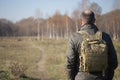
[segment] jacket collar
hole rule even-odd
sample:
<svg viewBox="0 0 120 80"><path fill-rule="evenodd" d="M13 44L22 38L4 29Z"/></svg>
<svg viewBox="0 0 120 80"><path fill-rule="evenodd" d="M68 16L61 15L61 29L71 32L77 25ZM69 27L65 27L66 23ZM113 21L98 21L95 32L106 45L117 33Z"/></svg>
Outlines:
<svg viewBox="0 0 120 80"><path fill-rule="evenodd" d="M98 31L98 27L97 29L96 25L92 24L83 24L85 25L81 26L80 30L84 30L91 29L95 29L95 31Z"/></svg>

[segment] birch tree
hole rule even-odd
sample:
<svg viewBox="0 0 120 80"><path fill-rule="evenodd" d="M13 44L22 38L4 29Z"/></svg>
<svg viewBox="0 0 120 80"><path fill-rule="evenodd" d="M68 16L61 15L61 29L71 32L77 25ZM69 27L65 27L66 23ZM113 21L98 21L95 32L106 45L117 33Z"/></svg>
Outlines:
<svg viewBox="0 0 120 80"><path fill-rule="evenodd" d="M36 13L37 25L37 40L40 40L40 29L41 25L39 24L41 24L40 20L42 16L42 11L41 13L40 9L36 9ZM41 34L43 37L43 29L42 27L42 32ZM43 38L42 36L42 41L43 39Z"/></svg>

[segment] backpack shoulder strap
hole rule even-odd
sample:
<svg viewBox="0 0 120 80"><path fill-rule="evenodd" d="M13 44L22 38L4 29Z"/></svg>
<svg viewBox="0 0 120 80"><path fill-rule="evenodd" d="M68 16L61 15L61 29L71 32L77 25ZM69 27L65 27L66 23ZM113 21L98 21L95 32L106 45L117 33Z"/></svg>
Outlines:
<svg viewBox="0 0 120 80"><path fill-rule="evenodd" d="M78 31L77 33L81 34L83 39L85 40L89 40L91 36L90 34L85 31Z"/></svg>
<svg viewBox="0 0 120 80"><path fill-rule="evenodd" d="M82 31L77 31L78 33L83 34L89 34L85 31L81 30Z"/></svg>
<svg viewBox="0 0 120 80"><path fill-rule="evenodd" d="M96 37L96 39L102 40L102 32L101 31L97 31L95 35Z"/></svg>
<svg viewBox="0 0 120 80"><path fill-rule="evenodd" d="M78 31L77 33L81 34L83 38L83 39L88 38L91 36L85 31Z"/></svg>

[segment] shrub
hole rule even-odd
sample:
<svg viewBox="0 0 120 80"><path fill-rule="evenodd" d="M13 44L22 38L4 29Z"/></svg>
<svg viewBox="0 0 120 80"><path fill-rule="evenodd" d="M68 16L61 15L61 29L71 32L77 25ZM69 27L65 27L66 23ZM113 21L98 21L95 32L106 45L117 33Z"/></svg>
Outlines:
<svg viewBox="0 0 120 80"><path fill-rule="evenodd" d="M23 75L27 68L26 66L21 63L17 61L13 61L15 62L11 62L11 64L9 68L14 77L16 77L16 78L21 76L22 75Z"/></svg>

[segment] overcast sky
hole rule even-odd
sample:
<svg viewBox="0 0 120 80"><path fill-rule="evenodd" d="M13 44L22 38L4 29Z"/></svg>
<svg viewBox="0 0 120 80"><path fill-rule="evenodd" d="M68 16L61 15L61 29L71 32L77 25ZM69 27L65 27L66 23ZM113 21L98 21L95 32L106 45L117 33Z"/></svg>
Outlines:
<svg viewBox="0 0 120 80"><path fill-rule="evenodd" d="M17 21L22 20L20 19L26 18L31 16L35 16L35 13L37 9L40 9L42 13L43 17L50 16L54 14L56 10L58 10L63 14L67 12L70 16L72 12L76 7L77 9L78 3L79 2L82 0L0 0L0 18L5 18L14 22ZM94 2L93 1L99 4L102 8L102 13L105 13L111 11L112 9L113 4L114 0L90 0L90 2Z"/></svg>

